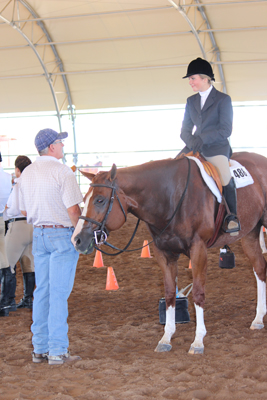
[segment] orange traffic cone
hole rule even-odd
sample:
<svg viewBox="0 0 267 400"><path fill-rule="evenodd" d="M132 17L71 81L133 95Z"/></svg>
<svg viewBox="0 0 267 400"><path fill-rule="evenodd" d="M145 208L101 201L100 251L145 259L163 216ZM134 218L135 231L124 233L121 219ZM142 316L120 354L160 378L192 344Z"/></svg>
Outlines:
<svg viewBox="0 0 267 400"><path fill-rule="evenodd" d="M96 250L96 251L93 267L100 268L100 267L104 267L102 256L102 253L98 250Z"/></svg>
<svg viewBox="0 0 267 400"><path fill-rule="evenodd" d="M107 272L106 290L115 290L119 289L119 288L116 277L114 271L112 267L108 267Z"/></svg>
<svg viewBox="0 0 267 400"><path fill-rule="evenodd" d="M150 256L150 251L149 247L148 242L146 239L143 244L143 247L141 253L141 258L152 258L151 254Z"/></svg>
<svg viewBox="0 0 267 400"><path fill-rule="evenodd" d="M189 269L192 269L191 259L189 262Z"/></svg>

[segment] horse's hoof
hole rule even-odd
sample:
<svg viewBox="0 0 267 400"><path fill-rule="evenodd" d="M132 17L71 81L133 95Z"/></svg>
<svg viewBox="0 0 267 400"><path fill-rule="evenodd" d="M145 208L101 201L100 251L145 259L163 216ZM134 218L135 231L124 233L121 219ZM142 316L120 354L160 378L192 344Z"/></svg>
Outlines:
<svg viewBox="0 0 267 400"><path fill-rule="evenodd" d="M193 355L198 354L203 354L204 352L204 347L193 347L191 346L188 352L188 353Z"/></svg>
<svg viewBox="0 0 267 400"><path fill-rule="evenodd" d="M170 344L158 343L157 348L156 346L155 352L167 352L171 350L172 348L172 346Z"/></svg>
<svg viewBox="0 0 267 400"><path fill-rule="evenodd" d="M264 328L264 324L259 323L257 324L251 324L250 329L253 330L259 330Z"/></svg>

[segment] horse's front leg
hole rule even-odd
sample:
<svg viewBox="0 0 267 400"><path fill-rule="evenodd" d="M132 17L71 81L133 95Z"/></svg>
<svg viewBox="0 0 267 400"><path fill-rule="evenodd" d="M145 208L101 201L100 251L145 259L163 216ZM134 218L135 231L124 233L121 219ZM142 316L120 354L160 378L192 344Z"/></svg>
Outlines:
<svg viewBox="0 0 267 400"><path fill-rule="evenodd" d="M206 329L204 321L204 309L196 304L197 303L194 303L196 314L196 328L195 339L193 343L192 343L188 352L190 354L203 354L204 352L204 347L203 340L206 334Z"/></svg>
<svg viewBox="0 0 267 400"><path fill-rule="evenodd" d="M166 321L164 329L164 334L160 341L159 341L157 346L155 350L155 352L163 352L170 351L172 347L171 343L171 339L176 330L175 321L175 306L176 305L167 307L167 301L166 304Z"/></svg>
<svg viewBox="0 0 267 400"><path fill-rule="evenodd" d="M173 261L169 261L161 251L153 244L153 249L159 265L163 271L165 292L166 312L166 321L164 329L164 334L156 347L155 352L163 352L170 351L172 347L171 344L171 339L176 330L175 319L175 313L176 291L176 284L175 280L177 273L177 260Z"/></svg>
<svg viewBox="0 0 267 400"><path fill-rule="evenodd" d="M207 264L207 250L205 245L203 241L198 241L192 245L190 252L191 261L193 277L193 288L192 292L193 298L196 314L196 330L194 342L190 345L189 354L204 354L204 347L203 340L206 334L206 329L204 321L204 314L205 292L205 287Z"/></svg>

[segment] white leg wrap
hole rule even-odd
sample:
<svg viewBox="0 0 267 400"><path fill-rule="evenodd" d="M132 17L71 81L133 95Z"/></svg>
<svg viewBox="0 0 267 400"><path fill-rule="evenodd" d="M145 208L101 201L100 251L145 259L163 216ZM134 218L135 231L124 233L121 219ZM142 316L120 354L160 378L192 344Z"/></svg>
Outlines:
<svg viewBox="0 0 267 400"><path fill-rule="evenodd" d="M204 350L203 338L205 337L206 333L206 329L204 321L204 312L203 308L195 304L194 304L196 312L196 330L195 339L193 343L191 345L189 352L191 354L202 354Z"/></svg>
<svg viewBox="0 0 267 400"><path fill-rule="evenodd" d="M162 338L159 343L164 344L170 344L172 335L174 334L176 329L175 322L175 307L170 306L166 311L166 322L164 330L164 334Z"/></svg>
<svg viewBox="0 0 267 400"><path fill-rule="evenodd" d="M263 318L266 314L266 282L260 280L257 275L255 271L254 270L254 274L256 278L257 286L257 303L256 316L250 328L253 330L256 329L262 329L264 326L263 322Z"/></svg>

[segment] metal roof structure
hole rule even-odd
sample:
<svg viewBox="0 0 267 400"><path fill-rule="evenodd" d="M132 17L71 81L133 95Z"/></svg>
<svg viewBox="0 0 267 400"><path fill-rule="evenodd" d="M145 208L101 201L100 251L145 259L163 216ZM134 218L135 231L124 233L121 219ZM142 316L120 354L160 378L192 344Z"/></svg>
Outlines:
<svg viewBox="0 0 267 400"><path fill-rule="evenodd" d="M187 80L182 79L191 60L198 57L206 58L213 66L217 89L227 92L234 101L259 101L267 99L267 0L149 0L28 0L0 0L0 86L1 90L0 109L2 113L56 110L60 122L60 115L63 110L68 110L74 122L74 110L155 105L183 104L191 93Z"/></svg>

